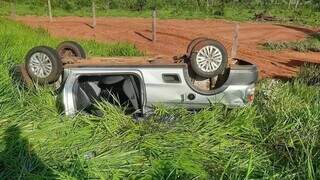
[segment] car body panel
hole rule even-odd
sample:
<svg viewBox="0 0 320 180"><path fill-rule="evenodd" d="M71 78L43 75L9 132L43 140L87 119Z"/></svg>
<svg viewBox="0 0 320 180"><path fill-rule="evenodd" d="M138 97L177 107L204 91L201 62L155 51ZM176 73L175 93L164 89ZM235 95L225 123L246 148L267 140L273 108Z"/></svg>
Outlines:
<svg viewBox="0 0 320 180"><path fill-rule="evenodd" d="M202 91L193 86L188 75L188 70L186 65L178 65L160 65L120 66L93 67L89 66L85 67L75 67L65 68L64 73L64 82L62 87L61 96L65 114L69 116L73 116L78 112L75 99L74 89L77 79L81 76L114 75L134 75L140 79L142 103L143 105L142 114L148 113L155 105L160 104L171 106L183 106L189 109L197 109L205 107L212 103L221 103L231 107L244 106L248 103L247 98L249 93L253 90L259 73L255 65L239 65L234 67L229 70L228 77L224 84L220 87L211 91ZM171 78L175 78L173 82L168 82L163 78L167 75Z"/></svg>

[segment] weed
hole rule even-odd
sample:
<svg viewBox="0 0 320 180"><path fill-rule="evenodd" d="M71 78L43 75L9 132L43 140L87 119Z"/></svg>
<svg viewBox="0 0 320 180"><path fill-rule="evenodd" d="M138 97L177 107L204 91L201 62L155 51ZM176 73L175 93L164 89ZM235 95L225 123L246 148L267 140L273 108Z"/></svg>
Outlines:
<svg viewBox="0 0 320 180"><path fill-rule="evenodd" d="M277 51L285 49L290 49L301 52L309 52L307 51L316 52L320 52L320 39L318 34L314 35L313 35L304 40L297 41L291 42L267 42L262 44L263 48L267 50L270 50Z"/></svg>
<svg viewBox="0 0 320 180"><path fill-rule="evenodd" d="M304 66L302 66L299 74L297 80L305 84L313 86L319 86L320 84L320 73L319 68L320 70L320 64L306 63L308 64L304 64Z"/></svg>

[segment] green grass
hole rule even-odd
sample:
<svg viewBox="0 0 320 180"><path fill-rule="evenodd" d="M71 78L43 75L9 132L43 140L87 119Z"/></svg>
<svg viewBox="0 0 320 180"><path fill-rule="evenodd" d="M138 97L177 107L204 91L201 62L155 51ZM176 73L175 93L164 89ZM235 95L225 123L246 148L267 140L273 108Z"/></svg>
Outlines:
<svg viewBox="0 0 320 180"><path fill-rule="evenodd" d="M283 82L271 80L264 80L258 84L256 101L252 106L231 110L219 105L215 105L198 113L193 114L183 109L158 107L155 116L146 121L134 122L130 117L125 115L123 109L112 106L107 103L102 103L98 106L104 113L103 118L80 114L73 118L69 118L59 113L56 103L55 94L51 88L38 88L31 91L19 89L12 81L8 72L13 63L21 63L27 50L36 45L45 44L55 46L61 39L52 38L43 30L34 30L11 21L0 18L0 63L0 175L1 179L46 179L50 178L67 179L87 179L91 178L112 179L248 179L315 179L320 176L320 110L320 94L318 86L312 86L304 80L315 72L319 72L319 67L310 68L292 82ZM114 45L97 44L93 42L83 42L91 55L137 55L141 54L131 45ZM162 121L169 116L174 117L171 121Z"/></svg>
<svg viewBox="0 0 320 180"><path fill-rule="evenodd" d="M50 36L46 31L42 29L38 29L34 30L25 26L21 24L18 24L12 21L1 19L2 24L0 30L0 56L3 60L2 63L22 63L24 56L28 50L35 46L44 45L55 47L63 40L61 39L55 39ZM107 56L139 56L144 54L139 51L131 44L121 43L105 44L99 43L92 41L79 41L87 51L88 55ZM7 51L2 51L5 49Z"/></svg>
<svg viewBox="0 0 320 180"><path fill-rule="evenodd" d="M315 86L319 86L320 84L320 70L319 72L320 65L318 64L316 64L308 63L303 66L306 68L302 68L297 79L300 82L309 85Z"/></svg>
<svg viewBox="0 0 320 180"><path fill-rule="evenodd" d="M304 40L297 41L291 42L267 42L263 44L262 45L263 48L267 50L277 51L286 49L290 49L301 52L310 52L308 51L315 52L320 52L320 35L318 34L319 35L314 35Z"/></svg>
<svg viewBox="0 0 320 180"><path fill-rule="evenodd" d="M253 21L255 13L265 12L270 15L275 16L279 22L286 24L296 24L319 27L320 23L320 12L318 12L306 7L295 10L286 8L288 7L281 5L270 6L266 11L265 6L255 6L238 3L227 3L224 8L216 6L205 8L195 7L191 8L188 4L173 6L168 5L159 9L158 12L158 18L165 19L207 19L223 19L235 21ZM137 11L124 8L106 9L102 7L97 7L97 16L122 17L137 17L150 18L152 13L149 7L141 11ZM16 13L21 16L28 15L47 16L48 14L46 4L42 5L39 0L38 3L34 2L34 4L22 3L17 3L16 8ZM92 10L90 6L81 6L81 8L69 8L67 9L53 6L53 16L83 16L85 17L92 16ZM8 3L0 0L0 16L7 16L11 14L11 5Z"/></svg>

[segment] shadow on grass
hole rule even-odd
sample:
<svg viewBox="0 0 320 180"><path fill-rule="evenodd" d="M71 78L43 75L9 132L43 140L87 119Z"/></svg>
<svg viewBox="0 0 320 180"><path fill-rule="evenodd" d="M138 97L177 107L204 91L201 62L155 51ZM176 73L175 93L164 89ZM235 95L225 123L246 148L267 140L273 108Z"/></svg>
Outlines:
<svg viewBox="0 0 320 180"><path fill-rule="evenodd" d="M58 177L54 174L52 170L43 163L32 149L32 145L25 138L21 137L21 129L17 126L10 126L5 132L4 137L5 149L1 152L0 157L0 178L3 179L57 179Z"/></svg>

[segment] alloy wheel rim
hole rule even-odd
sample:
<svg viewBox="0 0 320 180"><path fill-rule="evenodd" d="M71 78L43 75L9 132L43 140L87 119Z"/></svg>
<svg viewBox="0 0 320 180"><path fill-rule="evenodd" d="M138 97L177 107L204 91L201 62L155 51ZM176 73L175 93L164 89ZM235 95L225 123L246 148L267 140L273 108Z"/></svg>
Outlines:
<svg viewBox="0 0 320 180"><path fill-rule="evenodd" d="M217 47L210 45L208 46L206 46L199 50L196 57L196 62L198 66L202 71L207 72L213 72L217 70L220 66L222 63L222 53Z"/></svg>
<svg viewBox="0 0 320 180"><path fill-rule="evenodd" d="M51 61L50 58L44 53L38 52L34 54L33 54L30 59L30 68L34 75L35 75L40 78L46 78L51 74L53 66Z"/></svg>

